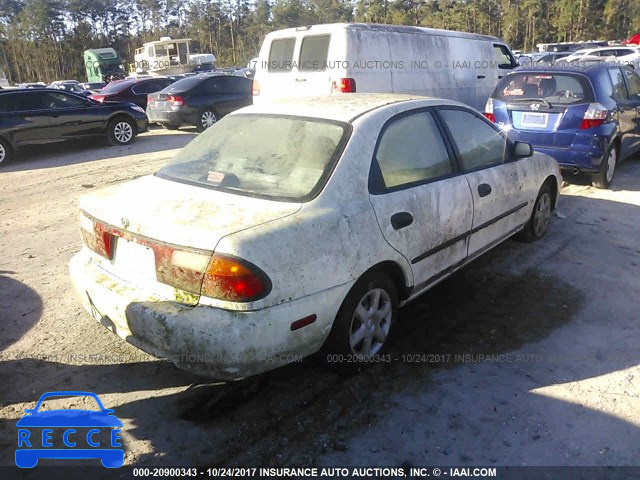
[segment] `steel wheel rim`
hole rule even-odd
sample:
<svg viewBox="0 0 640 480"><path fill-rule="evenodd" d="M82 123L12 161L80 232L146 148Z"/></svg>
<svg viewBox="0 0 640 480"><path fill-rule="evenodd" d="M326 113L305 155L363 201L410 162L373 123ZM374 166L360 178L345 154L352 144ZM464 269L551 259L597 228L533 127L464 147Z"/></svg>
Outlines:
<svg viewBox="0 0 640 480"><path fill-rule="evenodd" d="M351 322L349 333L349 344L352 352L357 355L365 357L369 357L378 353L383 346L388 336L392 320L392 305L390 296L384 289L376 288L367 292L358 303Z"/></svg>
<svg viewBox="0 0 640 480"><path fill-rule="evenodd" d="M201 123L204 128L208 128L213 125L216 121L216 117L215 116L212 112L208 111L207 111L202 114L201 119Z"/></svg>
<svg viewBox="0 0 640 480"><path fill-rule="evenodd" d="M534 215L534 232L538 238L545 234L550 218L551 214L551 201L550 197L548 193L543 193L539 199L536 205Z"/></svg>
<svg viewBox="0 0 640 480"><path fill-rule="evenodd" d="M606 172L606 178L607 182L611 182L612 181L615 169L616 159L616 153L615 149L612 149L609 154L608 159L607 157Z"/></svg>
<svg viewBox="0 0 640 480"><path fill-rule="evenodd" d="M4 146L0 143L0 163L2 163L5 159L6 155L6 151Z"/></svg>
<svg viewBox="0 0 640 480"><path fill-rule="evenodd" d="M116 124L114 128L114 136L118 142L123 143L127 143L131 139L133 134L133 130L130 124L124 121Z"/></svg>

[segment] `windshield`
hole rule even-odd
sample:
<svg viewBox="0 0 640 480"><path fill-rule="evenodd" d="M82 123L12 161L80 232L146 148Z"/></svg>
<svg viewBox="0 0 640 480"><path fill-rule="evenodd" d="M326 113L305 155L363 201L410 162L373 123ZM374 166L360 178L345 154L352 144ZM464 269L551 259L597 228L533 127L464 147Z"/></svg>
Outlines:
<svg viewBox="0 0 640 480"><path fill-rule="evenodd" d="M567 105L568 104L585 103L594 101L593 90L588 80L582 75L566 73L534 72L515 73L505 76L498 84L494 93L493 98L507 102L513 102L539 100L546 103Z"/></svg>
<svg viewBox="0 0 640 480"><path fill-rule="evenodd" d="M199 186L254 196L283 200L304 201L314 197L324 185L345 145L349 130L349 125L326 120L272 115L239 114L227 117L216 123L178 153L176 157L161 169L157 175L169 179L181 181Z"/></svg>

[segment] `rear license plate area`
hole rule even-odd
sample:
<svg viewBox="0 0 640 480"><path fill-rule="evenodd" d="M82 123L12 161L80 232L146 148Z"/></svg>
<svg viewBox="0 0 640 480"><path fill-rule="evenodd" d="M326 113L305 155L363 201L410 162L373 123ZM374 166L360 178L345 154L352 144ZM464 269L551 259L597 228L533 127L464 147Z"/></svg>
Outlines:
<svg viewBox="0 0 640 480"><path fill-rule="evenodd" d="M524 112L522 115L521 125L524 127L542 128L546 128L548 124L549 117L550 116L546 113Z"/></svg>

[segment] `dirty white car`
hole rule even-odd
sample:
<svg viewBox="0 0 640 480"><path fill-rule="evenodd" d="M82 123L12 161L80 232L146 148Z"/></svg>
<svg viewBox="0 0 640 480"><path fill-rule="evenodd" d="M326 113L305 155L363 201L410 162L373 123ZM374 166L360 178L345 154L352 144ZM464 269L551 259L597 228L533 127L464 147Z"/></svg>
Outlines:
<svg viewBox="0 0 640 480"><path fill-rule="evenodd" d="M256 374L322 349L344 368L356 369L383 354L390 334L398 320L398 308L484 252L516 233L527 241L544 237L560 191L561 174L553 158L533 152L527 143L514 143L476 111L452 101L395 95L356 94L272 103L245 108L230 115L197 138L156 174L111 187L80 199L83 248L69 263L73 283L87 312L119 336L145 351L169 359L182 368L225 380Z"/></svg>

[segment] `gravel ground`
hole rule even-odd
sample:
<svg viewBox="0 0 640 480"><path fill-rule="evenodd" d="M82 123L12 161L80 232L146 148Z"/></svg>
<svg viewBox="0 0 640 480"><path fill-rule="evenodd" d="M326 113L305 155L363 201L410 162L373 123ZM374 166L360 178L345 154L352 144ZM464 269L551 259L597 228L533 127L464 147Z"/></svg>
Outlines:
<svg viewBox="0 0 640 480"><path fill-rule="evenodd" d="M329 371L314 358L229 386L221 386L180 371L129 346L83 313L73 296L67 270L68 259L80 248L76 204L77 196L92 189L153 172L196 135L191 131L151 130L126 147L107 147L95 142L32 148L0 170L0 395L0 465L13 465L17 419L45 392L53 390L82 390L96 392L124 423L125 462L134 465L450 465L640 465L640 325L638 321L640 230L640 166L636 158L622 164L610 192L581 185L566 186L548 238L532 245L508 241L403 309L390 362L378 365L355 377L343 377ZM63 399L65 407L77 405Z"/></svg>

